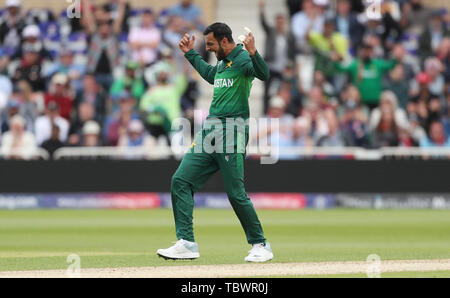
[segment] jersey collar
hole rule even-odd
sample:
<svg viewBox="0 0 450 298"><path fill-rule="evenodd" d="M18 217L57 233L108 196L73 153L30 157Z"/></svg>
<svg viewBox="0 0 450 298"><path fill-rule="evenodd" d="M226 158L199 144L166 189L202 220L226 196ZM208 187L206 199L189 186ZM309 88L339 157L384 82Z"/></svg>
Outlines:
<svg viewBox="0 0 450 298"><path fill-rule="evenodd" d="M229 54L224 60L230 61L234 60L234 59L242 50L243 46L242 44L238 44Z"/></svg>

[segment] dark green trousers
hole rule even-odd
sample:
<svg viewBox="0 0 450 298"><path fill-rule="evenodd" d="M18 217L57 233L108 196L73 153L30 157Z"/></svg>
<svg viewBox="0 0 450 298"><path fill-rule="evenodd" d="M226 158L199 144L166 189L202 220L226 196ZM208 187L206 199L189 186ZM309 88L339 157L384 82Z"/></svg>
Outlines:
<svg viewBox="0 0 450 298"><path fill-rule="evenodd" d="M172 178L171 185L172 204L175 222L176 232L177 238L194 242L193 223L194 193L198 191L213 174L220 170L223 178L227 195L233 209L240 221L246 235L247 240L249 244L265 243L265 240L262 227L252 203L245 191L244 184L244 161L245 153L216 153L196 152L196 146L202 146L199 138L200 134L205 136L205 130L196 135L193 145L189 151L184 157L179 167Z"/></svg>

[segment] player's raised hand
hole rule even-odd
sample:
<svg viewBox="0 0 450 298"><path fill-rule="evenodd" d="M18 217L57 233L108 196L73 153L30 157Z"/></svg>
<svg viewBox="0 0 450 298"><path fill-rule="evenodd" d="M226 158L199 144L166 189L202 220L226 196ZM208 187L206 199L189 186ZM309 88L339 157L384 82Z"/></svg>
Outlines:
<svg viewBox="0 0 450 298"><path fill-rule="evenodd" d="M192 37L187 33L186 33L181 40L179 44L180 49L185 53L186 53L192 49L194 49L193 48L195 41L195 37L193 34Z"/></svg>
<svg viewBox="0 0 450 298"><path fill-rule="evenodd" d="M243 42L247 51L248 51L251 57L253 57L255 54L256 53L255 40L252 32L249 32L244 41Z"/></svg>

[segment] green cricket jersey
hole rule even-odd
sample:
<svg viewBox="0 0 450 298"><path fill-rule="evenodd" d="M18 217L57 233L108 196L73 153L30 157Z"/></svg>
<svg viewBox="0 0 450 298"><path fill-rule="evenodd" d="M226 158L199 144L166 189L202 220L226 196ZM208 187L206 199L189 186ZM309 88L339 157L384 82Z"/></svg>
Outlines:
<svg viewBox="0 0 450 298"><path fill-rule="evenodd" d="M214 67L203 60L201 56L193 49L184 54L186 58L206 81L214 86L214 94L209 113L209 118L236 118L241 117L244 119L249 119L249 104L248 100L252 86L252 82L255 77L261 80L267 80L269 77L269 69L263 58L262 58L257 51L254 57L250 57L249 53L243 49L243 44L238 44L223 61L219 61Z"/></svg>
<svg viewBox="0 0 450 298"><path fill-rule="evenodd" d="M359 90L361 94L361 98L363 103L375 104L378 103L381 95L382 87L382 79L385 73L395 67L397 60L391 60L373 59L368 63L360 64L363 63L360 59L355 59L350 64L346 65L339 63L334 64L337 70L342 72L346 72L350 74L353 82ZM357 77L361 71L360 78Z"/></svg>

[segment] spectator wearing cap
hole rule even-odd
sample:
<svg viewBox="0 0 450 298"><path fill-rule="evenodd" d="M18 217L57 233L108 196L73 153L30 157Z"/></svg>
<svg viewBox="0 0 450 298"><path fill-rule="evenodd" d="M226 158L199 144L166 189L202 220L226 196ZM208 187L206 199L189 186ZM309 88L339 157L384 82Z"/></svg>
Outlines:
<svg viewBox="0 0 450 298"><path fill-rule="evenodd" d="M150 158L154 157L154 149L157 145L156 139L152 136L147 133L143 124L140 119L134 119L129 122L126 133L122 135L119 142L119 145L125 153L123 158L128 159L139 159ZM145 154L136 154L136 151L126 150L129 148L137 148L135 147L144 149Z"/></svg>
<svg viewBox="0 0 450 298"><path fill-rule="evenodd" d="M322 32L324 24L324 17L320 8L319 4L323 4L321 0L304 0L302 4L302 11L299 12L293 15L291 19L291 28L296 40L297 49L301 51L308 51L308 48L305 48L307 36L309 32L313 30L317 32Z"/></svg>
<svg viewBox="0 0 450 298"><path fill-rule="evenodd" d="M21 15L22 5L20 0L6 0L6 10L0 20L0 43L2 47L8 50L10 55L17 49L18 49L21 43L21 36L22 32L26 25L22 13Z"/></svg>
<svg viewBox="0 0 450 298"><path fill-rule="evenodd" d="M29 51L34 51L39 53L40 58L42 61L46 59L51 60L53 59L49 51L45 47L41 39L41 35L40 28L36 25L32 24L26 26L22 32L23 39L21 45L13 54L10 58L10 60L22 59L24 52Z"/></svg>
<svg viewBox="0 0 450 298"><path fill-rule="evenodd" d="M59 139L62 143L66 141L68 137L69 127L69 122L64 118L59 115L59 105L55 102L50 102L47 107L44 115L38 117L35 122L35 133L37 144L40 146L45 140L49 139L52 133L52 126L55 125L59 127Z"/></svg>
<svg viewBox="0 0 450 298"><path fill-rule="evenodd" d="M394 68L397 62L396 58L397 52L393 52L394 59L390 60L386 60L377 58L373 58L374 54L372 46L366 43L364 43L359 52L359 58L354 60L350 63L346 64L338 63L334 63L334 65L338 71L350 74L352 83L358 88L361 94L362 102L367 105L372 109L378 106L382 89L382 79L386 72ZM334 56L333 58L336 62L339 57Z"/></svg>
<svg viewBox="0 0 450 298"><path fill-rule="evenodd" d="M340 59L346 59L349 53L349 48L347 39L340 33L335 30L335 22L334 18L325 18L324 24L323 33L316 31L311 31L307 34L307 38L312 48L315 55L315 70L319 70L322 71L326 78L330 80L335 77L336 72L331 57L334 53Z"/></svg>
<svg viewBox="0 0 450 298"><path fill-rule="evenodd" d="M176 76L179 71L177 68L177 63L175 59L173 50L169 47L165 46L160 51L160 56L156 63L153 64L145 70L145 80L148 86L156 85L157 81L157 75L161 70L165 70L169 75L169 77L172 81Z"/></svg>
<svg viewBox="0 0 450 298"><path fill-rule="evenodd" d="M442 12L439 10L434 10L431 15L431 19L424 24L425 29L423 33L419 39L419 47L418 51L420 55L421 60L423 61L427 58L433 55L438 48L442 40L446 37L450 37L450 31L445 25L442 18Z"/></svg>
<svg viewBox="0 0 450 298"><path fill-rule="evenodd" d="M63 49L59 53L58 61L55 62L47 72L46 75L48 78L51 77L57 73L62 73L68 76L70 81L71 85L75 91L79 91L82 86L82 80L84 75L86 71L86 68L83 64L75 63L74 58L74 54L71 50Z"/></svg>
<svg viewBox="0 0 450 298"><path fill-rule="evenodd" d="M432 98L436 97L438 95L433 94L430 89L429 86L431 80L429 76L426 72L421 72L416 75L416 77L415 82L413 82L411 87L410 94L412 101L416 103L419 102L427 102Z"/></svg>
<svg viewBox="0 0 450 298"><path fill-rule="evenodd" d="M181 98L186 88L187 83L186 79L182 74L176 77L173 82L170 82L169 73L163 70L157 76L157 84L151 87L143 97L140 103L139 108L146 122L146 127L153 136L157 138L163 134L168 140L171 129L172 121L180 116L181 110Z"/></svg>
<svg viewBox="0 0 450 298"><path fill-rule="evenodd" d="M419 98L425 101L431 100L429 98L439 97L444 101L445 80L442 72L444 68L440 60L435 57L429 57L425 62L425 67L424 71L418 74L415 81L411 83L411 93L415 101L419 101Z"/></svg>
<svg viewBox="0 0 450 298"><path fill-rule="evenodd" d="M131 51L131 58L135 61L139 62L140 66L147 66L155 62L157 59L158 48L159 48L162 38L160 29L155 26L154 13L149 8L142 13L140 26L133 27L130 32L128 40L130 45Z"/></svg>
<svg viewBox="0 0 450 298"><path fill-rule="evenodd" d="M422 139L420 143L420 147L424 148L443 147L450 147L450 139L445 133L444 127L442 123L439 121L435 121L430 124L428 132L428 137Z"/></svg>
<svg viewBox="0 0 450 298"><path fill-rule="evenodd" d="M52 77L50 86L49 91L44 96L45 104L47 107L50 102L55 102L59 107L59 112L62 117L69 121L71 117L71 115L73 104L73 99L70 95L69 88L69 80L66 74L61 73L57 73Z"/></svg>
<svg viewBox="0 0 450 298"><path fill-rule="evenodd" d="M51 134L50 138L46 140L42 143L40 147L46 150L49 154L51 158L53 158L54 152L59 149L63 147L64 147L64 143L59 139L60 131L60 129L58 125L53 124L51 128Z"/></svg>
<svg viewBox="0 0 450 298"><path fill-rule="evenodd" d="M82 132L83 135L80 144L80 146L89 147L95 147L102 146L101 133L101 128L99 124L95 121L91 120L87 122L86 122L83 127Z"/></svg>
<svg viewBox="0 0 450 298"><path fill-rule="evenodd" d="M16 159L31 159L36 153L37 146L35 138L33 134L25 129L26 125L25 120L21 115L16 115L11 118L10 124L11 126L11 130L3 134L1 141L1 154L7 158Z"/></svg>
<svg viewBox="0 0 450 298"><path fill-rule="evenodd" d="M15 85L18 81L25 80L30 84L34 92L42 92L46 90L46 81L42 71L43 67L43 59L41 50L39 47L35 47L31 45L32 46L23 46L23 55L20 62L19 66L15 69L12 80Z"/></svg>
<svg viewBox="0 0 450 298"><path fill-rule="evenodd" d="M281 96L277 95L272 97L269 103L269 107L267 115L269 118L280 119L288 119L286 118L292 119L292 116L285 113L286 107L287 107L286 102Z"/></svg>
<svg viewBox="0 0 450 298"><path fill-rule="evenodd" d="M106 121L106 129L105 134L106 144L110 146L117 146L120 138L126 135L127 133L128 126L131 120L139 118L139 114L135 112L134 108L136 100L130 96L126 92L116 99L119 107L117 112L113 113Z"/></svg>
<svg viewBox="0 0 450 298"><path fill-rule="evenodd" d="M137 147L144 146L148 147L150 144L154 146L156 142L155 138L147 134L146 133L145 128L141 120L137 119L134 119L129 122L127 129L127 133L122 135L119 140L119 146L124 147Z"/></svg>
<svg viewBox="0 0 450 298"><path fill-rule="evenodd" d="M283 76L283 72L290 61L295 61L295 39L293 35L286 26L286 17L282 14L277 14L275 17L275 25L271 26L267 21L265 11L265 0L260 0L259 9L260 7L260 22L266 34L265 49L265 54L264 58L268 65L270 70L270 76L268 80L263 83L265 84L264 91L264 113L267 112L269 100L273 94L270 93L273 83L281 80Z"/></svg>
<svg viewBox="0 0 450 298"><path fill-rule="evenodd" d="M205 28L202 18L202 12L199 6L193 3L195 0L179 0L180 2L172 6L169 10L169 16L180 16L184 22L184 26L187 30L191 30L195 29L202 32Z"/></svg>
<svg viewBox="0 0 450 298"><path fill-rule="evenodd" d="M87 31L90 36L90 41L88 53L88 61L87 72L94 74L98 83L103 87L105 91L109 91L110 88L113 81L113 73L116 68L120 66L120 47L118 37L121 33L121 26L125 13L126 4L124 0L119 2L118 15L114 22L109 19L109 14L105 14L104 18L100 19L98 25L95 21L94 15L89 7L91 7L91 0L85 0L85 8L83 16L87 25Z"/></svg>
<svg viewBox="0 0 450 298"><path fill-rule="evenodd" d="M139 63L134 61L130 61L126 64L125 71L123 76L116 79L111 87L110 92L111 96L117 95L125 91L131 94L138 104L140 99L145 93L146 89L144 80L139 70Z"/></svg>
<svg viewBox="0 0 450 298"><path fill-rule="evenodd" d="M107 94L100 86L97 82L94 75L90 74L86 74L83 78L82 83L82 88L76 94L75 99L73 104L73 108L77 111L79 105L84 102L87 102L95 106L95 118L99 123L103 123L106 117L107 109Z"/></svg>

